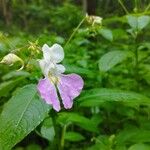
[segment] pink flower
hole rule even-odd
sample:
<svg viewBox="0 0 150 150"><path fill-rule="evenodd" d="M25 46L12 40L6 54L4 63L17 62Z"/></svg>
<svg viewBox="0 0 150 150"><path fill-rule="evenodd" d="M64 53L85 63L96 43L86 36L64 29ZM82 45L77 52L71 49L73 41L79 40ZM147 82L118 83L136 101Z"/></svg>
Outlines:
<svg viewBox="0 0 150 150"><path fill-rule="evenodd" d="M48 104L52 105L53 109L57 110L55 111L60 111L61 108L59 99L57 94L57 90L58 91L61 98L63 104L66 109L70 109L72 107L73 103L73 99L77 97L80 93L83 87L84 82L83 81L81 77L79 75L75 74L64 75L63 73L65 72L65 68L63 65L59 64L64 58L64 53L63 49L59 44L55 44L51 47L50 47L46 44L44 44L42 48L43 54L43 59L39 61L40 66L45 77L45 78L40 80L37 87L39 92L41 96Z"/></svg>

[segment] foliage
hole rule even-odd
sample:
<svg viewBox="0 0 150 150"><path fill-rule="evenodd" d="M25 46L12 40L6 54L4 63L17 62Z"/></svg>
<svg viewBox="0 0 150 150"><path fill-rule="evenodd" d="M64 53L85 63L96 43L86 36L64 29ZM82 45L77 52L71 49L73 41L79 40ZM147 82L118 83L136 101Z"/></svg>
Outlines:
<svg viewBox="0 0 150 150"><path fill-rule="evenodd" d="M13 13L13 21L6 16L0 17L0 24L2 27L0 30L0 60L10 52L15 54L23 60L25 65L23 70L17 71L21 64L16 62L11 66L0 63L0 150L7 150L11 149L18 150L34 150L47 149L92 150L150 150L150 91L150 44L149 40L150 36L150 18L149 5L146 6L147 1L138 1L138 3L121 1L124 7L117 2L101 1L101 5L105 3L105 8L97 7L97 14L105 14L101 24L90 24L87 18L84 18L84 14L81 6L76 3L69 0L63 2L51 0L47 1L23 1L13 0L5 4L10 4L7 11ZM54 43L59 43L64 47L66 56L63 64L66 68L66 73L79 73L83 78L85 83L83 92L74 102L74 107L70 110L63 110L57 113L52 110L50 105L45 104L37 92L36 86L38 81L42 76L37 60L41 58L41 46L45 43L51 45ZM69 36L73 31L73 36L67 44ZM115 8L119 8L112 14L109 12ZM109 8L108 7L109 3L114 5ZM9 23L4 27L4 22ZM124 13L124 9L130 12Z"/></svg>

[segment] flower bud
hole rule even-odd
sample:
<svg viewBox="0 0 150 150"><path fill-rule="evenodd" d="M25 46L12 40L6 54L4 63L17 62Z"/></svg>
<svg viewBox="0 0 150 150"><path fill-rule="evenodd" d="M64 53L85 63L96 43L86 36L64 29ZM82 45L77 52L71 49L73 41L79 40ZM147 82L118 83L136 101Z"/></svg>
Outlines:
<svg viewBox="0 0 150 150"><path fill-rule="evenodd" d="M86 15L86 18L89 23L93 25L91 26L98 25L102 25L102 19L104 19L98 16L92 16Z"/></svg>
<svg viewBox="0 0 150 150"><path fill-rule="evenodd" d="M17 61L21 62L22 66L19 70L23 69L24 65L24 63L22 59L16 55L12 53L7 54L9 55L4 56L1 62L0 63L6 64L11 66L12 65L16 62L19 62Z"/></svg>

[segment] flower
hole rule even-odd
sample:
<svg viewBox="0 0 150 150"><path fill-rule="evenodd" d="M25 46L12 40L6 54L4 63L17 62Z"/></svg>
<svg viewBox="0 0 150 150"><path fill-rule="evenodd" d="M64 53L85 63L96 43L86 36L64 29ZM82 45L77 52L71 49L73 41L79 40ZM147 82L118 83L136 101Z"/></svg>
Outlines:
<svg viewBox="0 0 150 150"><path fill-rule="evenodd" d="M39 62L39 64L43 73L45 77L44 79L39 80L39 82L37 86L39 92L41 96L46 102L48 104L52 105L53 109L57 110L55 111L60 111L61 107L61 104L58 97L57 92L58 91L61 98L63 104L66 109L70 109L72 107L73 103L73 99L77 97L80 93L83 87L84 82L83 82L82 78L78 75L73 73L74 74L67 74L69 75L62 74L65 72L65 68L63 65L59 64L64 58L64 53L63 49L59 44L55 44L51 47L50 47L46 44L44 44L42 48L43 54L43 60L42 58Z"/></svg>

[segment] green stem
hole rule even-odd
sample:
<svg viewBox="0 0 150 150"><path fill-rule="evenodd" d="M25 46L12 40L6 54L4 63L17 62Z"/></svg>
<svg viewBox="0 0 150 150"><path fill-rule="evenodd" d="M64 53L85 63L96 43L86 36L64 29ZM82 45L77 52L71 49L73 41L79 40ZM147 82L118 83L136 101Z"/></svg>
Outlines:
<svg viewBox="0 0 150 150"><path fill-rule="evenodd" d="M118 0L119 3L122 7L126 13L126 14L130 14L129 13L127 9L121 0Z"/></svg>
<svg viewBox="0 0 150 150"><path fill-rule="evenodd" d="M64 125L62 131L61 139L60 144L60 150L63 150L64 148L65 140L65 136L67 125Z"/></svg>
<svg viewBox="0 0 150 150"><path fill-rule="evenodd" d="M70 37L67 41L64 47L65 48L72 39L78 30L85 20L86 18L86 16L85 16L78 25L73 32Z"/></svg>
<svg viewBox="0 0 150 150"><path fill-rule="evenodd" d="M138 47L137 42L138 44L137 38L136 36L134 43L135 43L135 53L134 51L135 57L135 70L134 74L137 84L137 91L139 91L139 88L138 84L139 80L139 67L138 54Z"/></svg>
<svg viewBox="0 0 150 150"><path fill-rule="evenodd" d="M53 110L51 110L51 114L53 125L55 132L55 136L51 146L51 150L54 150L59 149L59 140L60 134L59 136L60 131L59 133L60 129L59 131L59 126L57 125L56 120L57 115L55 111Z"/></svg>

